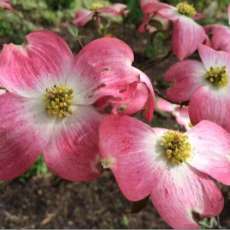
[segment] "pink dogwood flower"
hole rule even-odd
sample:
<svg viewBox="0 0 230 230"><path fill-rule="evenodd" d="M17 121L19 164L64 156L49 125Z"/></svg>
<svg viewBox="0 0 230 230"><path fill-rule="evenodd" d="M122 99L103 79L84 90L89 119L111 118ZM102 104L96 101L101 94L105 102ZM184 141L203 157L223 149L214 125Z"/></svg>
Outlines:
<svg viewBox="0 0 230 230"><path fill-rule="evenodd" d="M11 1L9 0L0 0L0 8L8 10L12 10L13 9L11 3Z"/></svg>
<svg viewBox="0 0 230 230"><path fill-rule="evenodd" d="M162 98L158 97L156 100L156 111L162 112L166 112L171 114L176 120L176 121L179 125L183 127L187 130L191 128L191 122L189 117L188 108L189 107L185 106L181 107L180 105L176 104L174 104Z"/></svg>
<svg viewBox="0 0 230 230"><path fill-rule="evenodd" d="M168 4L162 3L158 1L152 0L143 0L142 7L144 14L147 17L152 14L156 14L168 20L172 21L173 25L172 46L173 53L181 60L193 54L197 50L198 46L207 40L207 36L203 27L196 23L194 19L200 18L201 15L197 13L196 9L191 5L186 2L181 2L175 7Z"/></svg>
<svg viewBox="0 0 230 230"><path fill-rule="evenodd" d="M126 98L129 85L137 84L136 95L133 91L128 103L125 99L126 110L130 113L129 104L133 113L145 107L149 119L153 111L153 92L150 82L143 73L132 66L133 58L133 52L125 43L115 38L107 37L95 40L87 45L74 57L64 40L54 33L46 31L39 31L28 34L26 45L19 45L9 44L4 46L0 56L0 85L8 91L0 96L0 180L7 180L12 179L20 175L31 166L39 154L43 153L45 161L50 169L63 178L74 181L85 181L94 179L100 175L97 166L99 156L98 141L98 127L104 115L98 111L95 105L99 99L105 96L107 101L117 99L119 105L123 105L122 97ZM137 95L141 95L142 99L137 102ZM125 109L121 112L126 113ZM131 97L135 102L133 103Z"/></svg>
<svg viewBox="0 0 230 230"><path fill-rule="evenodd" d="M215 122L230 131L230 118L229 120L230 112L230 54L222 51L217 51L207 46L201 45L199 48L199 53L201 58L201 62L193 60L182 61L173 65L165 74L165 80L172 83L171 87L167 91L166 93L169 99L178 103L185 101L189 101L189 114L192 124L195 124L202 120L209 120Z"/></svg>
<svg viewBox="0 0 230 230"><path fill-rule="evenodd" d="M119 3L113 4L109 6L105 6L100 4L97 4L97 2L95 2L95 6L93 5L91 10L85 9L81 9L76 12L74 20L74 24L79 27L83 27L89 22L96 16L103 17L109 17L124 16L127 12L127 6L124 4Z"/></svg>
<svg viewBox="0 0 230 230"><path fill-rule="evenodd" d="M137 201L150 196L153 204L163 219L172 227L178 229L191 229L200 228L195 220L193 214L196 213L202 217L218 215L223 208L224 203L222 195L212 179L213 178L225 184L230 184L230 157L229 153L230 145L230 135L223 129L214 123L207 121L203 121L185 133L159 128L153 128L133 118L126 116L110 116L105 118L100 127L99 135L100 141L100 147L102 155L102 165L111 169L120 188L125 197L131 201Z"/></svg>

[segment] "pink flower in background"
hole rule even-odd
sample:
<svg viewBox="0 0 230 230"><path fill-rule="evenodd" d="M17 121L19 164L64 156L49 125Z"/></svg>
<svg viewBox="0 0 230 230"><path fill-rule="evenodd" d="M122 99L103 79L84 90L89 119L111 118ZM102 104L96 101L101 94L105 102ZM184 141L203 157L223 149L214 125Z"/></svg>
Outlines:
<svg viewBox="0 0 230 230"><path fill-rule="evenodd" d="M93 19L94 16L106 17L110 17L123 16L127 13L127 7L125 4L117 3L115 4L110 5L112 6L97 6L97 5L91 10L85 9L81 9L76 12L74 20L74 24L79 27L83 27L89 22Z"/></svg>
<svg viewBox="0 0 230 230"><path fill-rule="evenodd" d="M206 30L209 35L211 36L210 42L210 46L215 49L225 51L230 53L230 27L228 26L221 25L217 24L213 24L215 25L210 25L206 26ZM228 11L228 15L229 23L230 25L230 6L229 4Z"/></svg>
<svg viewBox="0 0 230 230"><path fill-rule="evenodd" d="M11 3L11 1L9 0L0 0L0 8L4 9L11 10L13 9Z"/></svg>
<svg viewBox="0 0 230 230"><path fill-rule="evenodd" d="M156 100L156 111L162 112L166 112L172 114L172 115L176 120L176 121L179 125L183 127L187 130L191 128L191 124L188 111L188 107L186 106L181 107L180 105L175 104L171 103L166 100L162 98L158 97Z"/></svg>
<svg viewBox="0 0 230 230"><path fill-rule="evenodd" d="M188 60L177 63L170 68L165 75L165 80L172 83L171 87L167 91L166 93L169 99L178 103L185 101L189 101L189 114L192 124L195 124L202 120L209 120L215 122L230 131L230 57L229 53L221 51L216 51L206 46L202 45L199 48L199 53L201 58L201 62L193 60Z"/></svg>
<svg viewBox="0 0 230 230"><path fill-rule="evenodd" d="M139 32L143 33L144 32L153 33L158 30L157 29L155 26L151 25L151 22L152 20L157 21L161 24L163 30L167 30L169 26L169 24L168 20L158 15L157 16L157 12L155 8L152 9L153 4L159 1L157 0L141 0L140 3L142 11L144 15L144 18L141 24L138 29Z"/></svg>
<svg viewBox="0 0 230 230"><path fill-rule="evenodd" d="M211 25L206 27L207 32L209 33L211 38L210 41L210 46L215 49L225 51L230 53L230 41L229 43L230 37L230 27L229 27L222 25L214 24L216 25Z"/></svg>
<svg viewBox="0 0 230 230"><path fill-rule="evenodd" d="M173 25L172 45L172 49L175 55L181 60L193 54L197 50L198 46L207 40L207 36L203 27L196 23L194 19L201 17L197 12L193 6L185 2L178 3L176 7L167 4L152 0L146 0L141 2L142 8L144 15L156 14L168 20L172 21ZM147 20L145 16L143 24L144 22L145 24Z"/></svg>
<svg viewBox="0 0 230 230"><path fill-rule="evenodd" d="M190 229L199 228L199 226L193 217L193 213L198 213L202 217L218 215L222 210L224 203L223 198L221 193L213 181L209 176L225 184L230 184L230 159L229 155L230 143L230 135L223 129L214 123L207 121L203 121L185 133L159 128L153 128L133 118L125 116L108 116L102 123L99 134L100 142L100 147L102 155L102 165L111 169L120 188L125 197L132 201L138 201L150 195L153 204L165 222L174 228L183 229Z"/></svg>
<svg viewBox="0 0 230 230"><path fill-rule="evenodd" d="M20 175L31 166L41 152L49 168L65 179L76 181L85 181L95 179L99 174L97 164L99 156L98 141L98 127L104 115L99 112L95 105L100 98L107 97L106 101L118 99L118 104L123 105L122 97L127 98L127 88L135 83L141 87L136 87L137 92L132 94L134 102L125 100L126 108L129 113L129 102L133 112L146 108L149 120L151 118L153 111L153 90L147 76L132 66L133 52L125 43L115 38L106 37L96 40L86 45L75 58L64 40L52 32L41 31L32 33L27 36L27 45L22 46L11 44L5 45L0 55L0 85L9 91L0 96L0 132L1 136L0 143L0 180L7 180L12 179ZM136 104L137 95L141 95L142 99ZM125 109L121 112L126 113Z"/></svg>

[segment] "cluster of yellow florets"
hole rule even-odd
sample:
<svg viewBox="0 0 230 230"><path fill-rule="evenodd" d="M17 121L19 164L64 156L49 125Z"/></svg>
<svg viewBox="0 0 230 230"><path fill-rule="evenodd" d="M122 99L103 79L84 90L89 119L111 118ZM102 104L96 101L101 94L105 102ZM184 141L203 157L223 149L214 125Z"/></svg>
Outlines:
<svg viewBox="0 0 230 230"><path fill-rule="evenodd" d="M178 6L176 6L178 13L179 13L186 16L191 17L195 16L197 13L197 12L193 5L190 4L186 2L182 2L176 5Z"/></svg>
<svg viewBox="0 0 230 230"><path fill-rule="evenodd" d="M73 100L73 90L70 88L66 86L60 86L54 85L53 87L46 89L45 96L44 94L45 108L46 110L49 115L58 118L63 118L67 116L68 115L72 114L72 108L71 108Z"/></svg>
<svg viewBox="0 0 230 230"><path fill-rule="evenodd" d="M207 72L205 76L205 80L206 80L215 88L220 88L225 87L228 83L228 76L227 71L225 66L221 67L210 67L210 68Z"/></svg>
<svg viewBox="0 0 230 230"><path fill-rule="evenodd" d="M177 131L167 131L163 136L160 141L160 146L162 149L163 156L167 159L168 162L174 165L176 165L180 164L184 162L190 157L191 151L191 145L189 142L187 135L179 132Z"/></svg>

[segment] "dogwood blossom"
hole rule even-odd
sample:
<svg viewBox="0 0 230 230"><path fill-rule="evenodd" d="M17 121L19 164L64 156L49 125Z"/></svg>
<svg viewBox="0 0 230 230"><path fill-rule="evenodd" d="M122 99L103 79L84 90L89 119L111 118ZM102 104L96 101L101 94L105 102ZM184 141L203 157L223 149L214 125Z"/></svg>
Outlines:
<svg viewBox="0 0 230 230"><path fill-rule="evenodd" d="M46 31L39 31L28 34L26 45L19 45L9 44L4 46L0 56L0 85L8 91L0 96L0 180L7 180L12 179L20 175L31 166L41 152L49 168L65 179L76 181L85 181L95 179L100 174L97 165L99 157L98 138L98 126L105 115L99 112L95 104L103 97L108 105L110 100L116 100L116 106L126 106L121 112L126 113L136 112L140 109L145 109L150 120L153 112L153 90L147 77L139 70L132 66L133 52L126 44L116 38L106 37L93 41L87 45L74 57L64 40L54 33ZM130 94L129 101L126 101L128 90ZM135 83L135 87L130 90ZM140 95L141 99L137 100Z"/></svg>
<svg viewBox="0 0 230 230"><path fill-rule="evenodd" d="M218 215L223 208L224 203L222 195L212 179L209 176L225 184L230 184L230 157L229 153L230 145L230 136L224 129L214 123L207 121L203 121L185 133L159 128L153 128L133 118L125 116L110 116L105 118L100 128L100 147L103 158L102 163L103 166L111 169L120 188L125 197L131 201L138 201L150 195L152 202L164 221L174 228L179 229L193 229L200 228L193 216L194 212L202 217Z"/></svg>
<svg viewBox="0 0 230 230"><path fill-rule="evenodd" d="M146 24L150 17L155 14L165 19L172 21L173 25L172 45L172 49L175 55L181 60L193 54L197 49L199 45L203 43L207 40L207 36L203 27L196 23L194 19L201 17L197 12L193 5L186 2L179 2L176 6L172 6L168 4L162 3L156 0L143 0L141 3L144 15L145 15L143 24Z"/></svg>

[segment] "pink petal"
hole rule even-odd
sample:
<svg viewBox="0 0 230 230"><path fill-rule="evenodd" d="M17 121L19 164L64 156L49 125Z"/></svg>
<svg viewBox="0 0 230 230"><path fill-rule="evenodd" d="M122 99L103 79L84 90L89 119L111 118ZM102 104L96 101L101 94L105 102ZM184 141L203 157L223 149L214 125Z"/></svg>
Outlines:
<svg viewBox="0 0 230 230"><path fill-rule="evenodd" d="M144 14L150 14L155 13L162 9L170 9L170 8L172 9L173 7L167 4L159 2L158 0L141 0L140 2L141 8Z"/></svg>
<svg viewBox="0 0 230 230"><path fill-rule="evenodd" d="M92 11L85 9L80 9L82 10L78 10L75 15L74 21L73 22L76 26L80 27L84 27L88 22L92 20L94 13Z"/></svg>
<svg viewBox="0 0 230 230"><path fill-rule="evenodd" d="M154 102L154 94L151 83L145 74L131 65L133 60L133 51L124 43L116 38L107 37L98 39L90 43L84 48L81 51L76 58L75 67L75 71L85 84L85 93L90 95L84 98L89 101L84 103L94 103L97 99L101 99L103 97L107 97L104 99L102 104L100 100L100 107L106 105L113 105L117 104L114 109L121 107L125 107L125 111L129 114L131 111L136 112L143 109L144 107L147 108L147 116L149 120L153 114ZM132 100L130 97L132 93ZM97 58L99 54L100 58ZM136 90L133 90L136 86ZM135 102L135 105L132 103Z"/></svg>
<svg viewBox="0 0 230 230"><path fill-rule="evenodd" d="M217 188L212 180L211 180L205 175L189 168L188 166L180 166L182 167L177 167L170 170L165 169L161 174L158 179L153 182L153 187L151 197L154 206L160 214L161 218L165 221L172 227L176 229L199 229L199 226L193 218L192 212L196 212L203 216L214 216L219 214L223 208L224 203L223 198L220 192Z"/></svg>
<svg viewBox="0 0 230 230"><path fill-rule="evenodd" d="M134 60L134 56L132 51L130 47L122 41L118 39L110 37L105 37L103 38L97 39L91 42L84 47L79 53L76 58L76 67L79 67L85 63L86 63L94 67L98 67L97 66L102 64L103 63L111 63L115 62L131 64Z"/></svg>
<svg viewBox="0 0 230 230"><path fill-rule="evenodd" d="M0 143L0 180L9 180L13 179L18 176L22 175L34 162L39 154L40 154L45 143L42 139L39 132L35 129L33 124L31 122L31 118L33 111L28 111L28 103L27 99L13 95L13 94L6 93L0 96L0 136L1 134Z"/></svg>
<svg viewBox="0 0 230 230"><path fill-rule="evenodd" d="M158 97L156 105L156 109L160 111L171 113L174 117L179 125L183 127L187 130L189 130L190 126L190 120L188 112L188 107L186 106L180 107L182 106L171 103L164 99Z"/></svg>
<svg viewBox="0 0 230 230"><path fill-rule="evenodd" d="M204 45L200 45L199 48L199 54L202 61L206 69L209 69L210 67L221 66L219 67L226 66L229 72L230 72L230 54L226 52L221 51L217 51L209 47Z"/></svg>
<svg viewBox="0 0 230 230"><path fill-rule="evenodd" d="M193 157L190 163L193 167L211 176L215 179L225 184L230 184L230 155L229 151L230 147L230 134L228 133L222 128L214 123L207 121L202 121L188 132L189 138L193 145Z"/></svg>
<svg viewBox="0 0 230 230"><path fill-rule="evenodd" d="M47 76L58 79L63 72L64 71L69 69L72 63L72 55L66 43L57 35L51 32L43 31L30 33L27 37L27 45L21 46L10 44L4 46L0 56L0 84L4 87L10 91L20 93L22 94L22 91L29 90L36 88L39 82L43 79L47 78Z"/></svg>
<svg viewBox="0 0 230 230"><path fill-rule="evenodd" d="M203 43L207 38L207 36L205 33L204 29L194 21L192 19L182 16L180 16L173 24L173 30L172 47L174 54L181 60L191 55L198 49L199 45Z"/></svg>
<svg viewBox="0 0 230 230"><path fill-rule="evenodd" d="M166 100L162 98L157 98L156 103L156 109L160 111L166 112L170 112L170 113L174 111L175 109L176 104L175 106L175 104L171 103Z"/></svg>
<svg viewBox="0 0 230 230"><path fill-rule="evenodd" d="M229 98L225 96L220 94L220 95L214 92L209 89L202 87L196 91L193 95L190 102L189 107L189 114L192 124L196 124L202 120L209 120L214 122L220 125L227 130L230 131L230 118L229 120L230 112L230 100Z"/></svg>
<svg viewBox="0 0 230 230"><path fill-rule="evenodd" d="M169 99L178 103L189 100L196 89L200 87L201 83L202 77L205 73L206 72L203 66L200 62L191 60L185 60L187 61L182 61L171 66L165 75L165 80L172 83L172 84L166 93Z"/></svg>
<svg viewBox="0 0 230 230"><path fill-rule="evenodd" d="M103 160L111 163L109 166L113 172L121 190L128 199L134 201L142 199L149 195L152 189L154 182L154 155L152 147L155 135L152 129L143 123L130 117L124 116L110 116L105 118L100 127L99 135L100 137L100 148ZM156 174L160 173L156 169Z"/></svg>
<svg viewBox="0 0 230 230"><path fill-rule="evenodd" d="M9 0L0 0L0 8L8 10L12 10L13 9L11 3L11 1Z"/></svg>
<svg viewBox="0 0 230 230"><path fill-rule="evenodd" d="M177 107L173 113L173 115L175 118L178 124L183 127L187 130L189 130L191 127L191 122L189 116L188 109L187 105L185 108L185 106L183 107Z"/></svg>
<svg viewBox="0 0 230 230"><path fill-rule="evenodd" d="M112 6L104 7L102 8L97 10L100 14L104 15L117 16L122 16L126 13L124 12L127 11L127 6L125 4L117 3L115 4L110 5Z"/></svg>
<svg viewBox="0 0 230 230"><path fill-rule="evenodd" d="M217 49L215 50L220 50L225 51L230 53L230 42L229 44L230 36L230 28L226 26L220 25L212 25L214 26L210 26L207 28L208 30L211 34L211 44L212 48Z"/></svg>
<svg viewBox="0 0 230 230"><path fill-rule="evenodd" d="M98 134L98 127L102 117L93 107L87 106L76 106L74 114L70 118L65 120L64 123L59 131L54 133L53 137L49 145L45 148L44 152L45 160L49 168L61 177L71 181L89 181L94 179L99 176L99 172L97 168L97 164L99 159Z"/></svg>

